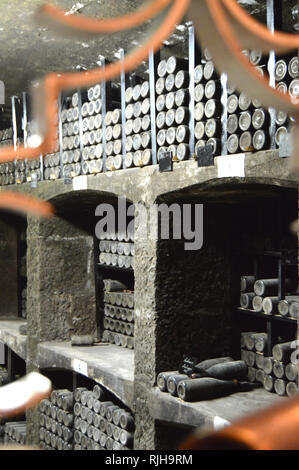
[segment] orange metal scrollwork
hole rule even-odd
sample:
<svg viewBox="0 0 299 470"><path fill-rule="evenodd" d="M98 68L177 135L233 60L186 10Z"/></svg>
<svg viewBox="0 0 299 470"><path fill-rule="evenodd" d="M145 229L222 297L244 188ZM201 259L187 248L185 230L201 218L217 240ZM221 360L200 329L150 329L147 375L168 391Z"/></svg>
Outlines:
<svg viewBox="0 0 299 470"><path fill-rule="evenodd" d="M258 99L264 107L271 107L285 111L295 118L294 132L295 144L299 141L298 121L299 111L298 102L288 95L283 94L271 87L266 77L262 77L253 65L252 66L242 52L245 48L257 49L263 52L274 50L280 53L299 48L299 37L291 34L277 33L272 34L267 28L254 19L241 8L235 0L193 0L189 13L195 25L196 33L200 40L209 50L218 69L222 73L227 73L230 80L241 90L247 92L250 97ZM293 166L299 170L299 159L293 156Z"/></svg>
<svg viewBox="0 0 299 470"><path fill-rule="evenodd" d="M295 118L295 148L299 138L299 106L290 96L284 95L269 86L268 80L259 74L242 53L243 48L258 49L266 53L273 49L280 53L299 47L299 37L294 35L281 33L273 34L264 26L254 19L234 0L153 0L137 11L122 17L107 19L95 19L77 15L69 15L64 11L51 5L44 5L38 13L48 22L78 33L83 32L94 34L114 32L134 27L168 9L166 16L153 36L146 40L143 45L127 55L124 61L111 64L106 67L78 73L56 74L49 74L34 90L36 117L42 142L37 148L27 148L21 147L16 150L12 147L0 149L0 162L37 157L54 151L57 131L57 98L63 90L90 86L105 80L110 80L120 74L122 70L126 72L133 70L141 62L146 59L151 50L157 51L164 40L172 34L175 24L179 23L188 10L200 40L210 51L219 71L227 73L230 79L239 89L248 93L251 97L259 100L264 107L273 107L287 112ZM299 158L293 158L293 164L299 170ZM2 199L5 193L0 193Z"/></svg>
<svg viewBox="0 0 299 470"><path fill-rule="evenodd" d="M57 129L57 102L59 95L63 90L91 86L102 81L109 80L119 75L123 69L126 73L137 67L140 62L147 59L150 50L156 51L160 48L163 41L171 35L176 24L180 22L189 7L191 0L161 0L152 2L141 10L123 18L113 19L94 20L76 16L65 16L65 12L48 5L44 6L42 12L52 20L60 21L64 18L70 27L75 29L90 32L109 32L135 26L139 24L169 6L168 14L156 32L143 45L127 55L124 61L111 64L104 69L100 68L84 72L61 74L49 74L44 79L33 91L34 101L34 108L37 112L35 118L39 126L42 142L37 148L26 148L22 146L16 150L12 147L0 149L0 163L20 159L30 159L35 158L42 154L52 153L55 148ZM35 206L36 212L41 215L50 214L49 207L40 201L40 206ZM28 198L19 199L18 209L29 210ZM5 193L0 193L0 203L4 197ZM44 205L44 210L39 210Z"/></svg>

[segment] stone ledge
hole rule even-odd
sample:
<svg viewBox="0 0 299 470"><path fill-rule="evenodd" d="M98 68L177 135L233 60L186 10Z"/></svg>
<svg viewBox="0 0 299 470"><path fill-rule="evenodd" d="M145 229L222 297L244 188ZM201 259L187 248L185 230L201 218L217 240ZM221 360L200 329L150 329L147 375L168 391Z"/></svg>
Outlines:
<svg viewBox="0 0 299 470"><path fill-rule="evenodd" d="M160 174L158 164L141 168L134 168L92 175L78 177L73 180L73 184L65 185L63 179L39 182L37 189L32 189L29 183L0 187L0 191L9 190L31 194L44 200L50 200L71 193L84 194L84 191L96 191L106 198L110 196L124 196L131 201L135 202L142 201L152 203L162 196L176 192L184 191L188 188L196 187L210 182L227 183L227 179L243 181L247 183L246 179L250 177L261 184L294 187L298 184L298 175L291 170L289 158L279 158L279 150L268 150L255 153L250 153L231 156L235 161L239 155L244 155L244 178L235 175L233 168L230 176L230 170L225 173L226 177L222 177L219 173L219 162L224 157L215 157L214 166L198 168L197 162L191 160L174 163L172 172Z"/></svg>
<svg viewBox="0 0 299 470"><path fill-rule="evenodd" d="M45 342L39 344L37 362L40 369L48 369L52 368L74 370L78 372L78 360L82 370L82 374L92 379L102 385L110 391L132 410L133 405L134 387L134 351L122 348L109 344L96 345L88 347L73 347L70 342Z"/></svg>
<svg viewBox="0 0 299 470"><path fill-rule="evenodd" d="M20 357L24 360L26 360L27 350L27 336L19 334L19 327L22 325L26 325L26 321L19 318L13 318L11 319L0 319L0 341L1 341Z"/></svg>
<svg viewBox="0 0 299 470"><path fill-rule="evenodd" d="M192 403L183 401L176 397L172 396L168 393L161 392L156 386L149 395L148 402L151 416L157 420L178 425L184 426L201 428L203 430L213 430L215 425L215 418L226 420L232 422L257 411L288 399L285 397L281 397L273 393L268 392L261 388L248 392L237 393L221 398Z"/></svg>

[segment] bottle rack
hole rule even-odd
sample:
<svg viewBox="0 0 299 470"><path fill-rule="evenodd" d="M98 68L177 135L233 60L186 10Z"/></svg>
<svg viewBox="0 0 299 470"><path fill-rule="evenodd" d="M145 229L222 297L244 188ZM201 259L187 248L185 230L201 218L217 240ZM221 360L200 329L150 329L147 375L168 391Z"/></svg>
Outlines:
<svg viewBox="0 0 299 470"><path fill-rule="evenodd" d="M265 278L264 273L265 262L272 261L272 266L276 266L276 277L278 280L278 285L277 296L280 301L286 298L286 278L294 279L294 285L298 277L297 248L286 248L282 247L280 242L283 237L282 229L283 223L287 224L283 212L283 202L286 203L285 199L280 197L277 201L276 211L277 239L279 243L278 249L261 251L253 250L250 254L246 253L246 258L251 257L253 264L253 274L256 280ZM241 323L245 323L246 329L250 328L253 318L257 320L261 331L265 331L268 335L267 355L271 356L272 349L281 333L281 328L286 336L288 336L288 340L296 339L297 319L283 316L277 313L268 314L250 309L246 309L239 307L237 313L239 320L240 329L238 334L245 330L241 328ZM261 217L258 217L259 225L258 230L261 235ZM272 277L275 278L274 272Z"/></svg>
<svg viewBox="0 0 299 470"><path fill-rule="evenodd" d="M200 64L205 58L196 41L193 24L189 22L184 25L180 25L174 35L178 36L177 32L182 33L180 40L183 44L183 54L188 62L188 70L190 77L190 82L188 88L190 97L189 106L189 119L190 138L188 143L189 147L189 158L197 158L195 144L195 84L194 73L196 65ZM155 87L157 79L157 69L159 61L163 55L168 44L171 44L171 40L165 42L165 47L155 55L150 52L148 60L148 76L150 92L151 142L151 160L148 164L157 164L157 160L156 96L157 98ZM221 89L221 96L219 100L222 110L217 118L221 121L221 131L218 137L220 144L214 155L228 155L228 140L229 136L227 131L228 115L227 102L229 91L226 74L218 78ZM19 125L21 106L16 96L12 98L12 124L13 132L12 141L17 149L18 136L22 126L24 139L25 147L27 143L27 134L26 123L28 122L27 101L26 93L23 93L23 108L22 125ZM126 138L125 93L128 85L134 83L134 73L130 77L123 72L119 78L120 88L119 107L121 111L121 123L122 131L120 139L122 143L122 163L120 168L126 168ZM103 166L102 171L107 172L106 135L106 127L105 120L107 111L112 109L113 88L111 82L101 84L102 108L102 114L103 154L102 158ZM287 126L286 122L281 126L279 122L279 117L273 109L265 110L267 117L267 121L265 129L267 144L263 145L260 150L269 148L273 149L279 147L277 140L276 132L282 127ZM267 1L267 24L271 31L281 28L281 6L275 1ZM275 87L275 67L276 57L274 52L270 52L269 56L263 58L263 68L268 72L270 85ZM84 101L84 93L78 89L78 99L80 138L81 166L83 152L82 105ZM10 184L26 182L31 182L31 173L35 171L29 167L29 175L23 182L11 176L8 168L3 169L9 173L2 180L2 184ZM62 132L61 113L63 96L59 101L60 114L59 120L60 164L61 169L59 177L63 179L62 148ZM44 179L44 172L43 157L40 157L40 180ZM121 48L116 55L121 61L124 57L125 51ZM236 148L236 152L241 151L252 151L253 147L245 148ZM101 56L101 64L104 68L108 62L105 58ZM17 167L14 171L19 174ZM267 128L269 115L269 128ZM252 113L255 107L251 107ZM113 165L110 169L114 170Z"/></svg>

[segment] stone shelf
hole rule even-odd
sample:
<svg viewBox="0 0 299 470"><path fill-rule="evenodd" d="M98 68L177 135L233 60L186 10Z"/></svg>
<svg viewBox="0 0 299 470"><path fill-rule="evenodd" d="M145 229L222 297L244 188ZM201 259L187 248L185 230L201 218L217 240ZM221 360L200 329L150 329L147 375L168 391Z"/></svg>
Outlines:
<svg viewBox="0 0 299 470"><path fill-rule="evenodd" d="M158 420L183 426L194 427L198 427L207 430L213 429L222 420L226 420L232 422L257 411L275 404L280 403L287 399L286 397L281 397L273 393L268 392L262 388L258 388L252 391L236 393L225 397L198 402L185 402L178 398L172 396L168 393L161 392L156 386L152 391L149 400L151 416Z"/></svg>
<svg viewBox="0 0 299 470"><path fill-rule="evenodd" d="M27 336L19 333L19 329L21 325L26 325L26 321L22 319L18 318L8 318L6 319L2 317L0 321L0 341L1 341L20 357L24 360L26 360L27 350Z"/></svg>
<svg viewBox="0 0 299 470"><path fill-rule="evenodd" d="M172 172L160 173L158 165L153 165L141 168L133 168L93 175L82 175L73 179L72 184L65 185L63 179L39 182L38 187L34 190L29 183L9 186L9 190L31 194L46 200L73 192L97 191L107 197L112 195L117 196L124 196L134 203L143 200L155 202L157 198L172 197L172 193L176 193L176 197L191 196L199 196L214 193L219 197L219 191L221 187L232 183L241 185L246 184L297 188L298 182L297 174L291 170L288 158L279 158L279 150L267 150L258 152L235 155L227 157L215 157L213 166L199 168L196 161L190 160L174 163ZM0 187L1 191L7 187ZM228 166L229 161L234 163Z"/></svg>
<svg viewBox="0 0 299 470"><path fill-rule="evenodd" d="M134 390L134 351L105 343L87 347L71 346L71 342L45 342L39 344L38 351L38 366L42 369L52 368L73 370L92 379L101 384L115 395L126 405L132 409Z"/></svg>

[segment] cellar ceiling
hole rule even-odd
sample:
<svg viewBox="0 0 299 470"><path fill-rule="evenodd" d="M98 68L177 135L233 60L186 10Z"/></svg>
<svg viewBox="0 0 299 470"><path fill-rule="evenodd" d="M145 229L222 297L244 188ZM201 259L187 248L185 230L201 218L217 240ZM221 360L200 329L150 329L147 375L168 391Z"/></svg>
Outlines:
<svg viewBox="0 0 299 470"><path fill-rule="evenodd" d="M0 0L0 22L1 64L0 79L5 82L7 103L11 95L20 93L28 88L31 81L51 71L57 72L74 70L78 66L83 66L89 68L96 67L99 53L111 60L114 59L114 54L120 47L129 50L142 40L147 31L153 26L149 23L133 30L111 36L108 42L106 37L102 36L95 39L86 41L69 39L58 37L46 28L38 26L33 19L34 12L45 1L41 0ZM51 0L57 5L68 11L95 17L109 17L121 15L136 9L141 2L137 0L82 0L78 1L70 0ZM262 21L265 17L266 1L240 0L250 12L254 12ZM289 5L294 1L284 0L282 4ZM176 51L180 49L179 45L175 45ZM285 13L287 23L289 13Z"/></svg>

